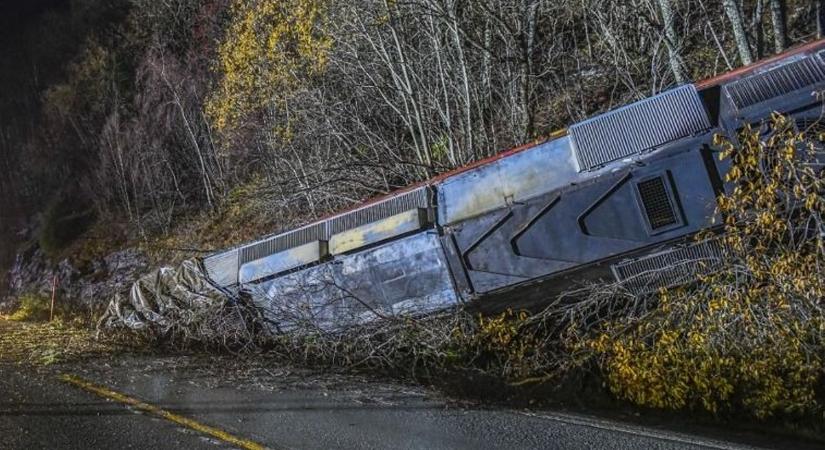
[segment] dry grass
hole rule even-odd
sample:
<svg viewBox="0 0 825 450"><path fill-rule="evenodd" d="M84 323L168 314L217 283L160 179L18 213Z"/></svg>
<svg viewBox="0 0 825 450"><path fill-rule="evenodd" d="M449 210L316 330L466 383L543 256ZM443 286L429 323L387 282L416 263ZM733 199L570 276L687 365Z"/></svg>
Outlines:
<svg viewBox="0 0 825 450"><path fill-rule="evenodd" d="M11 363L41 365L48 365L60 362L67 362L119 352L129 349L129 345L117 337L109 337L97 339L93 331L77 323L57 320L50 322L23 322L11 321L7 316L0 316L0 363Z"/></svg>

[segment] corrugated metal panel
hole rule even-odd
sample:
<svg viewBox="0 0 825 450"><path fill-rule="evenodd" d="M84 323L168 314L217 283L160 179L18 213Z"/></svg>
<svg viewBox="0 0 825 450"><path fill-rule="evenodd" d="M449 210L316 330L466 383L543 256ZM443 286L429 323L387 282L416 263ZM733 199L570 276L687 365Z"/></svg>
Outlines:
<svg viewBox="0 0 825 450"><path fill-rule="evenodd" d="M248 262L260 259L273 254L315 241L324 241L328 240L329 236L326 222L321 222L286 232L246 246L241 248L240 253L240 265L244 264Z"/></svg>
<svg viewBox="0 0 825 450"><path fill-rule="evenodd" d="M224 287L234 285L238 283L239 252L237 248L232 250L204 258L203 264L208 276L217 284Z"/></svg>
<svg viewBox="0 0 825 450"><path fill-rule="evenodd" d="M328 255L327 241L314 241L243 264L240 268L239 279L240 283L249 283L307 265L318 262Z"/></svg>
<svg viewBox="0 0 825 450"><path fill-rule="evenodd" d="M699 275L709 273L722 264L724 254L722 246L718 239L712 239L684 247L667 250L616 264L612 266L616 279L632 292L638 294L652 293L661 288L668 288L696 280Z"/></svg>
<svg viewBox="0 0 825 450"><path fill-rule="evenodd" d="M329 232L331 236L346 230L354 229L363 225L381 220L415 208L428 208L432 206L430 191L429 187L425 186L409 191L381 201L334 217L328 220L329 224Z"/></svg>
<svg viewBox="0 0 825 450"><path fill-rule="evenodd" d="M755 74L733 82L725 86L725 90L730 99L740 110L766 101L773 98L798 90L817 83L825 82L825 65L820 54L814 57L808 57L773 68L764 72Z"/></svg>
<svg viewBox="0 0 825 450"><path fill-rule="evenodd" d="M424 186L361 208L335 216L329 219L276 235L240 248L240 265L253 261L299 246L316 241L328 241L332 235L370 223L378 221L415 208L429 208L433 205L429 187Z"/></svg>
<svg viewBox="0 0 825 450"><path fill-rule="evenodd" d="M605 164L697 133L709 129L711 125L703 105L693 85L686 85L570 126L570 133L580 171L589 170Z"/></svg>
<svg viewBox="0 0 825 450"><path fill-rule="evenodd" d="M399 214L349 230L335 234L330 238L329 245L330 253L336 255L374 244L415 231L422 229L427 223L428 210L423 208L416 208Z"/></svg>

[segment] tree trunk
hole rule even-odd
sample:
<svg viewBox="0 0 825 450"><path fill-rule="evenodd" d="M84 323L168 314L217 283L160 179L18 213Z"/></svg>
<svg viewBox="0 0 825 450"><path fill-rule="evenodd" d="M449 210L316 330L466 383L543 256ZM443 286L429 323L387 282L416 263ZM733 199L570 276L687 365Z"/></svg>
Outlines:
<svg viewBox="0 0 825 450"><path fill-rule="evenodd" d="M819 39L825 37L825 0L817 0L816 7L815 15L817 24L817 35Z"/></svg>
<svg viewBox="0 0 825 450"><path fill-rule="evenodd" d="M461 158L461 162L466 161L466 155L470 154L475 146L473 125L470 80L469 73L465 56L463 46L459 32L459 24L457 20L457 12L454 4L451 13L451 20L450 27L452 34L456 51L459 67L458 73L461 79L461 93L463 97L463 106L465 134L465 151ZM452 164L456 164L460 161L456 160Z"/></svg>
<svg viewBox="0 0 825 450"><path fill-rule="evenodd" d="M753 58L743 20L741 12L737 4L736 0L723 0L723 4L725 12L731 23L736 44L743 64L749 64L753 62Z"/></svg>
<svg viewBox="0 0 825 450"><path fill-rule="evenodd" d="M787 48L788 44L786 21L786 8L787 10L786 0L770 0L770 5L772 22L774 35L775 51L778 53L783 51Z"/></svg>
<svg viewBox="0 0 825 450"><path fill-rule="evenodd" d="M537 12L541 0L525 0L523 5L525 16L525 29L522 39L522 52L520 64L520 84L519 91L521 115L521 136L520 140L524 142L532 138L533 132L533 117L531 109L530 94L533 71L532 61L534 48L536 28Z"/></svg>
<svg viewBox="0 0 825 450"><path fill-rule="evenodd" d="M683 68L684 66L677 45L677 37L673 22L674 21L671 0L658 0L659 5L662 13L663 24L669 56L669 62L675 79L677 83L681 84L685 82L686 78Z"/></svg>
<svg viewBox="0 0 825 450"><path fill-rule="evenodd" d="M761 59L764 55L764 48L765 50L763 25L764 1L762 0L757 0L755 5L751 22L748 31L751 37L752 47L755 52L754 59ZM742 3L740 0L740 6Z"/></svg>

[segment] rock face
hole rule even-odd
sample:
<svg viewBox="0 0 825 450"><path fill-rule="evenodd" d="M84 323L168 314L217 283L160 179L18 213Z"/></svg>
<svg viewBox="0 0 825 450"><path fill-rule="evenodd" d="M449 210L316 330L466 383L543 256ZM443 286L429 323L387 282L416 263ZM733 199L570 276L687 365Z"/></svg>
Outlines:
<svg viewBox="0 0 825 450"><path fill-rule="evenodd" d="M51 295L54 276L58 281L57 294L60 300L72 302L79 306L90 307L104 306L114 294L127 288L142 274L149 269L147 258L137 249L126 249L112 253L101 259L88 262L79 267L65 259L56 264L51 263L39 246L33 244L17 254L14 264L8 273L9 291L5 299L0 299L0 310L8 310L14 307L17 298L23 293L33 293L45 296Z"/></svg>

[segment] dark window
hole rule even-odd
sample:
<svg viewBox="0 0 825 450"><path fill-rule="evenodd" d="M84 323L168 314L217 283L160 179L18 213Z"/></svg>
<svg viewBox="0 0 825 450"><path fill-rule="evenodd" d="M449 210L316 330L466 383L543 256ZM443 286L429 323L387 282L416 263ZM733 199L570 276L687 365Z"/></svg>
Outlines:
<svg viewBox="0 0 825 450"><path fill-rule="evenodd" d="M642 203L651 229L654 230L677 224L678 221L675 210L663 177L660 176L639 182L637 186Z"/></svg>

